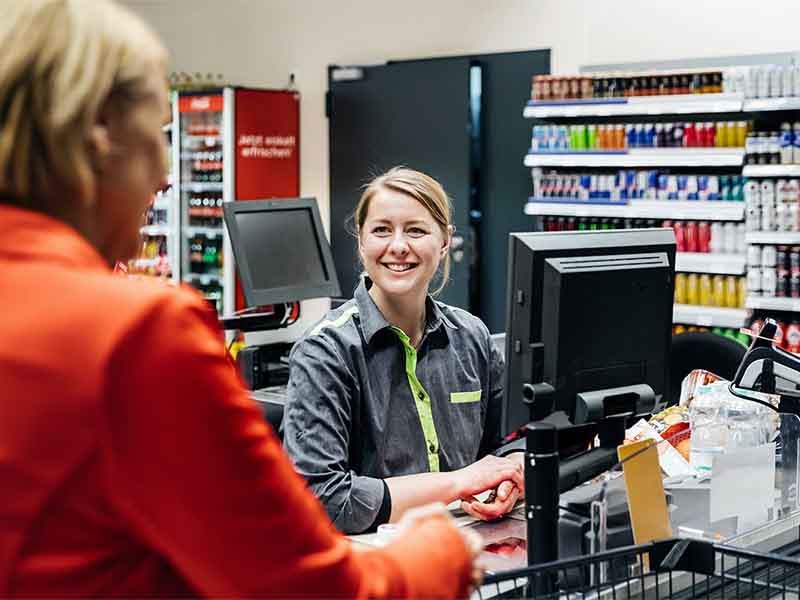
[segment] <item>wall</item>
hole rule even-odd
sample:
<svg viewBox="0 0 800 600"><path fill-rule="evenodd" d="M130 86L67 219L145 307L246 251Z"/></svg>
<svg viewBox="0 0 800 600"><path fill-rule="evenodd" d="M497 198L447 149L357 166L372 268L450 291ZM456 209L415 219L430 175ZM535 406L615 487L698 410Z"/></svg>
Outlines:
<svg viewBox="0 0 800 600"><path fill-rule="evenodd" d="M548 47L553 50L553 73L576 72L581 65L796 51L800 4L793 0L769 0L759 3L743 0L673 0L666 2L623 0L405 0L401 3L380 0L124 0L126 4L154 25L172 54L174 71L223 73L234 84L279 88L286 86L291 71L295 74L297 87L301 93L301 192L318 198L324 222L328 220L328 133L324 110L328 64L369 64L388 60L518 50ZM317 302L305 306L301 328L324 309L324 303Z"/></svg>

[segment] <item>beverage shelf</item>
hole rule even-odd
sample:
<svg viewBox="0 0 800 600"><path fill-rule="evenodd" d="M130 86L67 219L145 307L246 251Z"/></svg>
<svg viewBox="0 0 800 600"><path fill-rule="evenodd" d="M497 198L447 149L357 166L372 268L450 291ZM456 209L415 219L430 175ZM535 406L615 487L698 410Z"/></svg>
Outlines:
<svg viewBox="0 0 800 600"><path fill-rule="evenodd" d="M800 98L796 97L781 97L779 98L748 99L743 102L743 111L748 112L768 111L787 110L796 110L800 109Z"/></svg>
<svg viewBox="0 0 800 600"><path fill-rule="evenodd" d="M570 152L534 152L526 155L524 161L526 167L548 166L554 167L654 167L685 166L689 167L712 166L741 166L744 158L744 148L638 148L621 151L594 152L590 151Z"/></svg>
<svg viewBox="0 0 800 600"><path fill-rule="evenodd" d="M217 274L210 274L190 273L186 273L183 278L185 282L199 282L203 285L207 285L211 283L222 283L222 276Z"/></svg>
<svg viewBox="0 0 800 600"><path fill-rule="evenodd" d="M746 243L751 244L769 244L773 245L788 244L800 244L800 232L786 232L768 231L766 232L747 232L745 236Z"/></svg>
<svg viewBox="0 0 800 600"><path fill-rule="evenodd" d="M776 297L752 296L748 296L746 302L747 309L756 309L773 310L795 312L800 312L800 299L796 298Z"/></svg>
<svg viewBox="0 0 800 600"><path fill-rule="evenodd" d="M183 229L186 236L204 235L210 237L214 237L223 234L223 227L213 227L191 226L185 226Z"/></svg>
<svg viewBox="0 0 800 600"><path fill-rule="evenodd" d="M585 117L596 117L638 115L651 115L738 112L742 110L744 97L740 94L688 94L684 95L656 96L645 96L625 98L597 99L544 102L530 101L523 110L523 117L528 118Z"/></svg>
<svg viewBox="0 0 800 600"><path fill-rule="evenodd" d="M707 327L727 327L736 328L744 326L748 315L747 309L711 307L681 304L675 304L673 307L673 322L677 323L702 326Z"/></svg>
<svg viewBox="0 0 800 600"><path fill-rule="evenodd" d="M800 165L745 165L742 174L747 177L800 177Z"/></svg>
<svg viewBox="0 0 800 600"><path fill-rule="evenodd" d="M731 275L741 275L745 273L746 269L746 257L741 254L677 252L676 255L676 264L675 269L679 272L688 272L701 273Z"/></svg>
<svg viewBox="0 0 800 600"><path fill-rule="evenodd" d="M144 235L153 236L164 236L171 235L171 229L166 225L147 225L140 228L140 232Z"/></svg>
<svg viewBox="0 0 800 600"><path fill-rule="evenodd" d="M182 191L197 192L223 192L223 182L182 182L181 187Z"/></svg>
<svg viewBox="0 0 800 600"><path fill-rule="evenodd" d="M600 204L590 204L577 201L573 204L558 202L549 203L536 201L525 203L525 214L536 216L614 217L625 218L639 218L693 220L742 221L744 214L744 203L725 201L671 201L635 200L626 205Z"/></svg>

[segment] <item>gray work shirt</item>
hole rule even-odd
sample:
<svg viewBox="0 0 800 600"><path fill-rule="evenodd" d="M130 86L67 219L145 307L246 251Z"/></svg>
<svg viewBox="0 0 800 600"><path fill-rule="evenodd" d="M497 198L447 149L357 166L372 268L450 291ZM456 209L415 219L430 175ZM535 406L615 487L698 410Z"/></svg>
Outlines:
<svg viewBox="0 0 800 600"><path fill-rule="evenodd" d="M431 471L447 471L462 468L495 449L500 437L503 360L483 322L468 312L427 298L425 334L417 351L402 331L391 326L373 301L363 280L351 300L330 312L296 342L290 356L290 377L283 420L284 444L299 473L305 477L326 508L334 524L345 533L361 533L375 524L385 496L384 478Z"/></svg>

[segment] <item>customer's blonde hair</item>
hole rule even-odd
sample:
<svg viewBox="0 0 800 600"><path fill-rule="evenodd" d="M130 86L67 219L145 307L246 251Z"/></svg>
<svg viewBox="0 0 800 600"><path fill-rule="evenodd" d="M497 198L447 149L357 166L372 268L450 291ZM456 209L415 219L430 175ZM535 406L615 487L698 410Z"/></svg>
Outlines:
<svg viewBox="0 0 800 600"><path fill-rule="evenodd" d="M440 228L445 240L449 240L452 231L451 204L448 196L440 183L425 173L404 167L397 166L376 177L365 186L355 211L354 218L357 229L357 234L360 235L368 213L371 200L382 189L387 189L408 195L422 204L431 215ZM449 253L445 253L442 264L441 275L441 280L438 286L431 294L437 295L444 288L449 278L450 266L450 258Z"/></svg>
<svg viewBox="0 0 800 600"><path fill-rule="evenodd" d="M86 207L93 199L96 180L92 152L88 137L102 107L108 102L125 103L145 95L144 81L155 65L166 60L166 52L156 36L142 20L111 0L1 0L0 5L0 202L10 202L46 212L62 212L66 207L58 205L69 200Z"/></svg>

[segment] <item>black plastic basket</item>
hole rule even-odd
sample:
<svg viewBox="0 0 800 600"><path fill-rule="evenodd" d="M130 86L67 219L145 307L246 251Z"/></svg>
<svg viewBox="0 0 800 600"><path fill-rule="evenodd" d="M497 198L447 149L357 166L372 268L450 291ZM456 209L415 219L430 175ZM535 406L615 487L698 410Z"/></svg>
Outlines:
<svg viewBox="0 0 800 600"><path fill-rule="evenodd" d="M778 555L757 553L697 540L675 539L628 547L573 559L567 559L511 571L487 575L476 596L484 600L495 598L577 599L668 598L737 598L745 599L800 598L800 560Z"/></svg>

